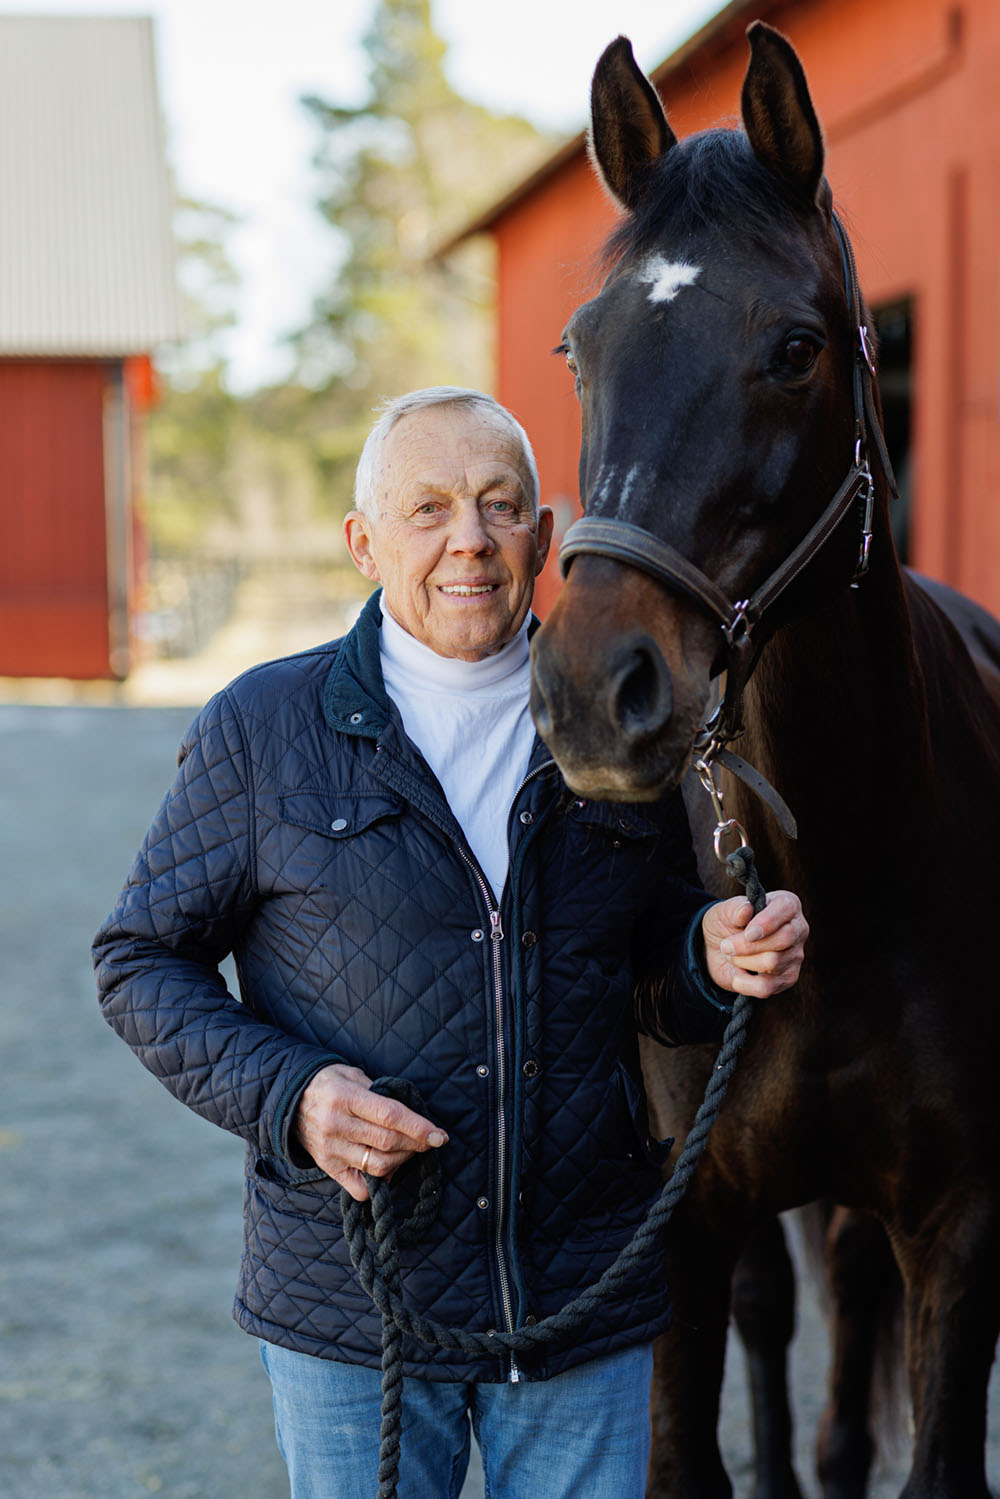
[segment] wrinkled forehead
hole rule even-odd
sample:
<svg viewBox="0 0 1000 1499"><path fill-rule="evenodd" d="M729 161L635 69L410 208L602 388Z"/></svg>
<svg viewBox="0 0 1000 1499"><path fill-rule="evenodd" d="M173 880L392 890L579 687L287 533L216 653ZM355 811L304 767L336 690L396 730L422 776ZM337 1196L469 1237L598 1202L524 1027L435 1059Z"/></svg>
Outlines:
<svg viewBox="0 0 1000 1499"><path fill-rule="evenodd" d="M380 479L390 484L415 484L448 485L464 474L483 482L485 473L510 480L530 496L533 488L519 435L501 414L484 405L455 404L428 406L402 416L389 431L382 445Z"/></svg>

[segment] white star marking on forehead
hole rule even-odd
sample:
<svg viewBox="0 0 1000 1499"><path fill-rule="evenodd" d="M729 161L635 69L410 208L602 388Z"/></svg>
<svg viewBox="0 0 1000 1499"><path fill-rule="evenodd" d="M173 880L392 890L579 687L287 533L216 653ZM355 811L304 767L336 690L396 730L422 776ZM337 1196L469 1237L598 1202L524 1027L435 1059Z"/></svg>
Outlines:
<svg viewBox="0 0 1000 1499"><path fill-rule="evenodd" d="M662 256L654 255L649 257L638 273L638 280L650 284L649 300L654 303L673 300L683 287L692 285L701 272L701 267L681 262L669 262Z"/></svg>

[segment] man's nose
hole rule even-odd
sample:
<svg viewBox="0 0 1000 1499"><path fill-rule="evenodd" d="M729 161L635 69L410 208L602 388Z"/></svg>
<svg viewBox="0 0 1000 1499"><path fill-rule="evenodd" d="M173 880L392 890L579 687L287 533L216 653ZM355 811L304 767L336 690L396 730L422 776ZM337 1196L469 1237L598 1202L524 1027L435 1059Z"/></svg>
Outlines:
<svg viewBox="0 0 1000 1499"><path fill-rule="evenodd" d="M459 504L453 511L448 540L448 550L455 554L465 553L476 555L495 550L495 544L486 525L478 504L471 500Z"/></svg>

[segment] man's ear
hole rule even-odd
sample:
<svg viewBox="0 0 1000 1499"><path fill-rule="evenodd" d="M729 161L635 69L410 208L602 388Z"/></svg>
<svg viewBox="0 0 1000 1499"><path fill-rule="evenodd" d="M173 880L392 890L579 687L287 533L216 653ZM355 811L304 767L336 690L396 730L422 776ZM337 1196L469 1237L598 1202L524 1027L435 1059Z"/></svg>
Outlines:
<svg viewBox="0 0 1000 1499"><path fill-rule="evenodd" d="M545 564L552 540L554 519L552 509L547 506L541 506L539 512L537 524L538 556L535 572L536 577L540 574Z"/></svg>
<svg viewBox="0 0 1000 1499"><path fill-rule="evenodd" d="M353 562L361 573L371 582L380 582L380 575L371 548L371 519L362 512L352 509L345 518L343 529L345 541Z"/></svg>

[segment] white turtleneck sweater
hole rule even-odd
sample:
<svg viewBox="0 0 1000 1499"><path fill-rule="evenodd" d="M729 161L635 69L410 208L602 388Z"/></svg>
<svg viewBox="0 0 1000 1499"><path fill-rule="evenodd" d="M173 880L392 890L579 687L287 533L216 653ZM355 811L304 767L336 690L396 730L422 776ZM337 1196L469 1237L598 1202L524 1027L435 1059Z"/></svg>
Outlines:
<svg viewBox="0 0 1000 1499"><path fill-rule="evenodd" d="M508 868L507 820L512 801L526 773L535 735L529 709L529 657L526 620L514 640L493 655L474 663L441 656L406 632L382 606L381 661L387 693L398 707L406 732L434 772L469 845L499 903Z"/></svg>

